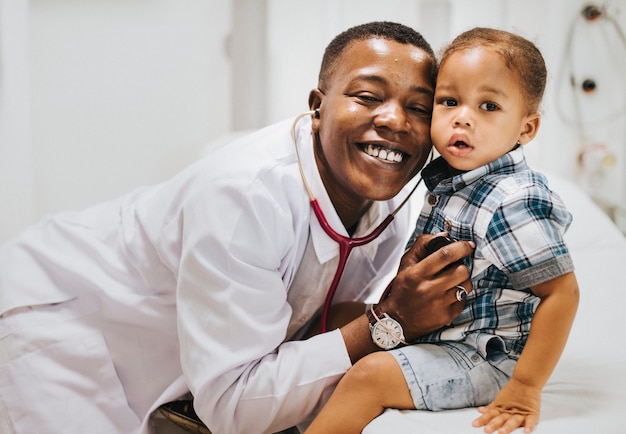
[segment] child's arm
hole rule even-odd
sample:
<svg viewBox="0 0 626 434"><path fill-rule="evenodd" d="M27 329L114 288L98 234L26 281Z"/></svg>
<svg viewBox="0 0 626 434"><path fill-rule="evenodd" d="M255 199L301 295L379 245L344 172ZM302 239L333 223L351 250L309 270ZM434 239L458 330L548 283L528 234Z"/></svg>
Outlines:
<svg viewBox="0 0 626 434"><path fill-rule="evenodd" d="M533 293L541 299L533 319L528 339L509 382L489 405L478 408L482 415L473 422L473 426L478 427L484 426L484 432L491 433L497 431L501 434L509 433L519 427L524 427L524 432L532 432L539 418L542 389L548 380L560 357L566 343L577 308L579 297L578 286L574 273L568 273L532 288Z"/></svg>

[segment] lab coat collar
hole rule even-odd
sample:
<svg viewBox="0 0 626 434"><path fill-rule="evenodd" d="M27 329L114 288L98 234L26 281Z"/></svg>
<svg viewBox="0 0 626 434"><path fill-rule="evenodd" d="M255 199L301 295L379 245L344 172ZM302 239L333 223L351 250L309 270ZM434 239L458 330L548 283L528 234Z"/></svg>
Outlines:
<svg viewBox="0 0 626 434"><path fill-rule="evenodd" d="M310 118L304 118L298 124L296 130L296 138L300 152L303 170L311 189L331 227L340 234L347 237L348 233L341 221L324 187L323 182L315 161L311 128L311 122ZM318 259L322 264L338 256L339 252L339 245L327 235L319 223L311 207L310 214L310 227L313 244ZM366 235L374 229L393 211L392 207L395 201L378 202L373 203L367 213L362 217L354 236L357 237ZM378 238L367 244L358 248L370 261L374 259L379 244L395 234L396 230L392 223Z"/></svg>

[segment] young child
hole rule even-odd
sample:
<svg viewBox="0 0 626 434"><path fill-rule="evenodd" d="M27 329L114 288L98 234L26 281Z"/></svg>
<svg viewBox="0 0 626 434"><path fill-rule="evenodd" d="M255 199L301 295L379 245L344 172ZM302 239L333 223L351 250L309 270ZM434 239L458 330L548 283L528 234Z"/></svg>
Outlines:
<svg viewBox="0 0 626 434"><path fill-rule="evenodd" d="M528 169L521 147L536 137L540 122L539 107L547 76L543 57L534 44L519 36L495 29L475 28L458 36L443 53L436 86L431 131L433 144L441 156L422 171L428 191L414 234L447 232L451 239L474 240L477 249L470 263L472 291L458 290L458 301L467 299L466 308L451 325L406 346L371 354L357 362L346 374L327 403L305 433L358 433L386 408L440 410L478 406L481 414L472 424L488 432L508 433L519 427L531 433L539 419L541 393L564 348L578 306L578 288L571 259L562 237L571 220L560 199L549 189L543 176ZM373 324L380 317L372 310Z"/></svg>

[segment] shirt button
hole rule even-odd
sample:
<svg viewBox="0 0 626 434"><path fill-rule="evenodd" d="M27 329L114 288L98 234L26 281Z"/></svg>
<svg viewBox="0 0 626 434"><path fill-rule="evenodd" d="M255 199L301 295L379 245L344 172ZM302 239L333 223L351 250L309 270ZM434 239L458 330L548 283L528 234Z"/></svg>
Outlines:
<svg viewBox="0 0 626 434"><path fill-rule="evenodd" d="M475 363L479 361L480 359L480 357L476 354L472 354L471 356L471 360Z"/></svg>
<svg viewBox="0 0 626 434"><path fill-rule="evenodd" d="M437 196L431 194L431 195L428 196L428 202L431 206L435 206L437 203Z"/></svg>
<svg viewBox="0 0 626 434"><path fill-rule="evenodd" d="M444 223L445 230L448 232L452 230L452 223L448 220L447 219Z"/></svg>
<svg viewBox="0 0 626 434"><path fill-rule="evenodd" d="M455 185L455 191L458 191L464 189L466 186L467 185L463 182L459 182L459 183Z"/></svg>

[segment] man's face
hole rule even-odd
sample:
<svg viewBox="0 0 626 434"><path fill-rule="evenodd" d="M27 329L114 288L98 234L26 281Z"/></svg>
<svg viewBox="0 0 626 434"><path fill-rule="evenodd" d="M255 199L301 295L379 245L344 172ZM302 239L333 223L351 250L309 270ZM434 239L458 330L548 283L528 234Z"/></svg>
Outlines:
<svg viewBox="0 0 626 434"><path fill-rule="evenodd" d="M316 159L325 185L336 207L353 207L357 209L367 206L370 200L386 200L395 196L401 189L423 166L431 149L430 132L430 122L434 89L430 80L431 60L425 51L411 45L381 38L354 42L345 49L337 67L318 94L318 100L313 99L312 108L319 107L321 119L313 121L313 130L317 137L315 148Z"/></svg>

